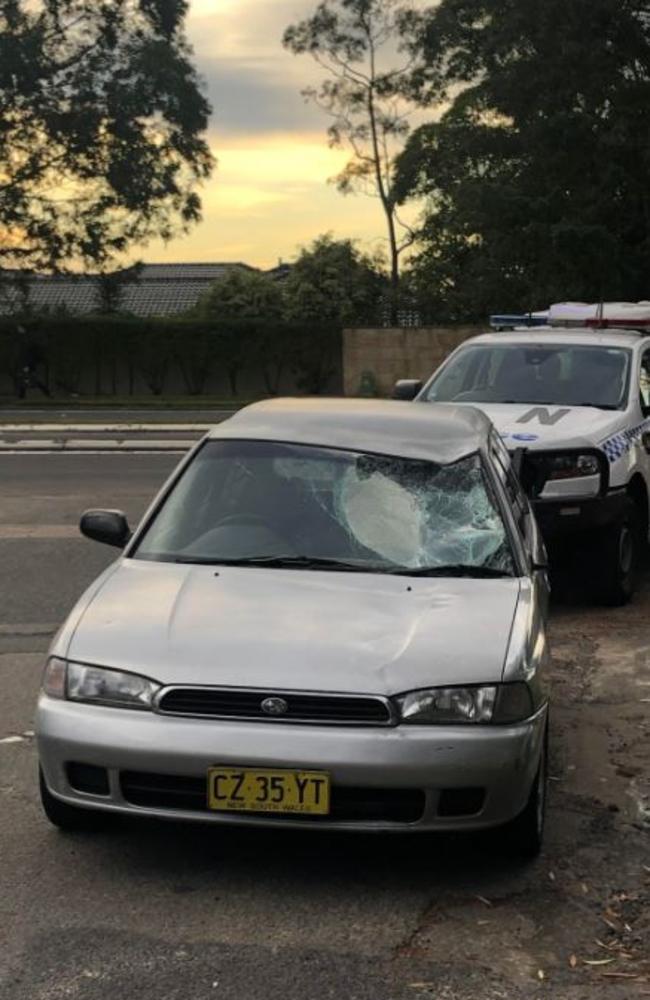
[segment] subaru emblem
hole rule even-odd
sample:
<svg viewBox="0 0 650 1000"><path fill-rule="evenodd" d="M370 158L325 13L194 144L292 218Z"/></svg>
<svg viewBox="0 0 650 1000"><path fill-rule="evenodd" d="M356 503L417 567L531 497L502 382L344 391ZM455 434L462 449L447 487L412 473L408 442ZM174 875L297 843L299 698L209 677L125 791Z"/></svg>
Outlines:
<svg viewBox="0 0 650 1000"><path fill-rule="evenodd" d="M261 703L261 709L265 714L275 716L285 715L288 711L288 703L283 698L277 697L271 697L264 699Z"/></svg>

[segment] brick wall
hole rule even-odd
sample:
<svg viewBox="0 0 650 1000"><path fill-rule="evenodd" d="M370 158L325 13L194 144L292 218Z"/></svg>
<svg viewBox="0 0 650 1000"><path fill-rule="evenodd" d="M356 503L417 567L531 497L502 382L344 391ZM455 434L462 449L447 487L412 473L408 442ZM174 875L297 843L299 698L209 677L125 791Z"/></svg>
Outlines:
<svg viewBox="0 0 650 1000"><path fill-rule="evenodd" d="M456 327L455 328L349 329L344 331L343 342L343 363L344 393L349 396L359 395L363 376L366 372L372 375L382 395L390 395L394 383L401 378L411 378L426 379L447 355L465 340L482 331L476 327Z"/></svg>

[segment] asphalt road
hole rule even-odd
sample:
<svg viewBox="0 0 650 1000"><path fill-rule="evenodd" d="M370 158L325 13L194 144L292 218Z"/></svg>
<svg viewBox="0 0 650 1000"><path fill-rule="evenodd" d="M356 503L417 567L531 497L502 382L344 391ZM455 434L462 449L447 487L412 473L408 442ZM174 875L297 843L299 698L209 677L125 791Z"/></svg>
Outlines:
<svg viewBox="0 0 650 1000"><path fill-rule="evenodd" d="M546 851L535 865L518 867L484 838L335 837L311 831L272 833L152 824L128 825L110 834L65 836L50 827L39 811L32 725L33 706L48 641L76 597L112 557L111 551L79 538L75 528L80 510L92 505L122 507L135 524L150 496L177 460L171 455L4 456L0 458L0 991L3 1000L257 1000L504 1000L628 1000L650 994L648 953L650 860L648 849L650 734L650 586L630 608L614 611L567 605L554 608L552 632L555 655L551 800Z"/></svg>

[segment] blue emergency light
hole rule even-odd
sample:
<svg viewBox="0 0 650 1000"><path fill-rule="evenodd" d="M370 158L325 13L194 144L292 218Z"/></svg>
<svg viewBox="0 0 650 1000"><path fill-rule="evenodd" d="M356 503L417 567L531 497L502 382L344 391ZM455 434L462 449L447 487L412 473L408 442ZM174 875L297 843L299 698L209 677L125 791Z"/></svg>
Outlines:
<svg viewBox="0 0 650 1000"><path fill-rule="evenodd" d="M490 317L490 325L492 329L499 331L521 327L543 327L548 325L548 313L528 313L524 314L495 314Z"/></svg>

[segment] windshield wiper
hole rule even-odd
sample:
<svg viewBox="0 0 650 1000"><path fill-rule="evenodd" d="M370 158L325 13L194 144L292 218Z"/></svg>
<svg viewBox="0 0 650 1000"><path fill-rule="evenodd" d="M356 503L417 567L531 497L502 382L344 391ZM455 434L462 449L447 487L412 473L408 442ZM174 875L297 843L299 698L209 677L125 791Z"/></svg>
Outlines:
<svg viewBox="0 0 650 1000"><path fill-rule="evenodd" d="M351 572L386 572L392 570L373 564L366 564L352 563L331 558L285 555L287 556L255 556L237 559L178 556L173 558L174 563L234 567L291 568L300 569L316 569Z"/></svg>
<svg viewBox="0 0 650 1000"><path fill-rule="evenodd" d="M485 578L510 578L513 574L503 570L485 566L475 566L463 564L452 564L454 565L431 566L408 568L406 567L391 571L394 575L399 575L421 577L462 577Z"/></svg>

